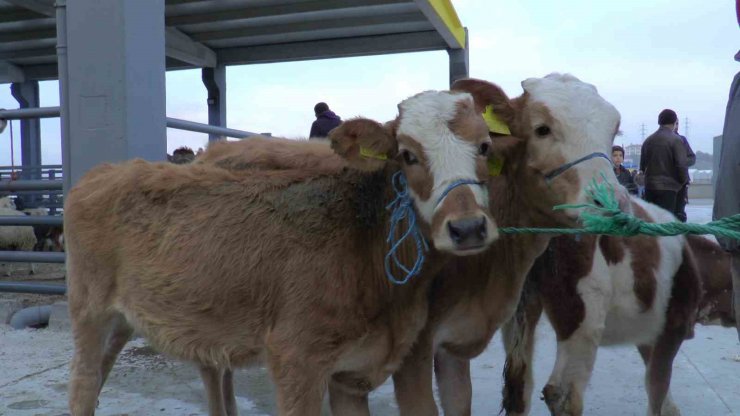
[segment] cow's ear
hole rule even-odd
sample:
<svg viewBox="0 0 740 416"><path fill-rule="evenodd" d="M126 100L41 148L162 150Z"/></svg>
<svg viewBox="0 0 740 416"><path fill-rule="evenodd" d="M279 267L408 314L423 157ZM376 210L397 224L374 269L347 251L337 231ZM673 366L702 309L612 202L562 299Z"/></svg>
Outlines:
<svg viewBox="0 0 740 416"><path fill-rule="evenodd" d="M470 78L457 80L453 84L451 89L466 92L471 94L475 103L476 110L483 115L492 132L498 134L509 134L509 127L514 123L516 114L514 105L511 100L498 85L486 81Z"/></svg>
<svg viewBox="0 0 740 416"><path fill-rule="evenodd" d="M332 148L337 154L346 159L351 167L362 170L369 171L379 170L395 157L397 150L397 142L391 125L384 126L375 121L363 118L354 118L346 121L329 133Z"/></svg>

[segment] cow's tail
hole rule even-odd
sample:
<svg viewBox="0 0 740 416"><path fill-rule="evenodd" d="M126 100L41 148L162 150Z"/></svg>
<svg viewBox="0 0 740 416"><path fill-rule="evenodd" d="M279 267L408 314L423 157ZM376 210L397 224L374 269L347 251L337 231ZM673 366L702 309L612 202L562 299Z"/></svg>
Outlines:
<svg viewBox="0 0 740 416"><path fill-rule="evenodd" d="M533 386L532 370L535 330L542 312L542 305L538 290L539 279L545 273L551 252L549 248L542 256L536 260L525 281L518 306L514 316L503 326L503 341L507 356L503 372L504 377L502 411L509 415L528 414Z"/></svg>

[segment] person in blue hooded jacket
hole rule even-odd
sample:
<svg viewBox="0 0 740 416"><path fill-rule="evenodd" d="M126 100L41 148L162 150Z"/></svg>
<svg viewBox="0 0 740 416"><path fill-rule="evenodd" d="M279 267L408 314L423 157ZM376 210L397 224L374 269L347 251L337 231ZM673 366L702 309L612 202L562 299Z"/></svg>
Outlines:
<svg viewBox="0 0 740 416"><path fill-rule="evenodd" d="M342 121L340 117L330 110L328 105L323 102L319 102L314 107L316 119L312 124L309 136L309 139L316 138L323 138L327 137L330 131L340 125Z"/></svg>

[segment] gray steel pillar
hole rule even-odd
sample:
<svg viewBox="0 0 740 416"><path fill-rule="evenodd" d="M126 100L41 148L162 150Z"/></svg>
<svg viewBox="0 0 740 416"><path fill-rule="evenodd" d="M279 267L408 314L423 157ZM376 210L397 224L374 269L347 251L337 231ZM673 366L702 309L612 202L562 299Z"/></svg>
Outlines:
<svg viewBox="0 0 740 416"><path fill-rule="evenodd" d="M40 179L41 152L40 129L40 121L38 118L20 119L21 135L21 158L23 167L34 166L34 170L24 169L22 172L22 179ZM39 108L39 86L38 81L26 81L21 83L15 83L11 84L11 93L18 103L20 108Z"/></svg>
<svg viewBox="0 0 740 416"><path fill-rule="evenodd" d="M63 140L65 148L64 177L66 191L92 167L102 162L115 162L138 157L150 160L165 160L166 150L165 97L165 51L164 0L77 0L68 2L64 11L64 1L57 0L58 38L63 36L61 32L66 30L66 39L58 39L62 116L67 118L62 124ZM66 60L62 57L66 40ZM59 19L65 13L67 19ZM59 30L59 23L65 25Z"/></svg>
<svg viewBox="0 0 740 416"><path fill-rule="evenodd" d="M202 68L202 80L207 90L208 96L207 100L208 108L208 124L217 126L226 127L226 67L223 65L218 65L214 68ZM209 134L209 142L221 139L224 137L219 135Z"/></svg>
<svg viewBox="0 0 740 416"><path fill-rule="evenodd" d="M468 31L465 27L465 49L448 49L449 61L449 65L450 85L452 85L456 80L469 77L469 40Z"/></svg>

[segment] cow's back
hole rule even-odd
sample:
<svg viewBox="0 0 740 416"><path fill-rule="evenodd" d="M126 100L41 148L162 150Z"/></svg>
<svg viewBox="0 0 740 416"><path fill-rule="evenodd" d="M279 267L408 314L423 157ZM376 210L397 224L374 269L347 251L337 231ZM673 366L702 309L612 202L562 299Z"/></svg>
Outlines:
<svg viewBox="0 0 740 416"><path fill-rule="evenodd" d="M300 170L251 172L243 175L213 166L181 165L135 161L97 168L84 177L70 193L65 208L65 237L68 247L70 296L99 304L100 311L112 308L122 313L161 350L186 359L228 365L246 362L261 349L264 336L279 315L314 311L296 319L308 328L325 326L352 336L357 328L343 328L342 318L367 313L352 303L362 287L346 273L346 264L355 264L360 271L373 271L363 265L373 257L364 252L370 230L378 227L384 180L383 175L342 177L307 177ZM310 307L329 304L331 310ZM362 281L362 275L351 277Z"/></svg>

